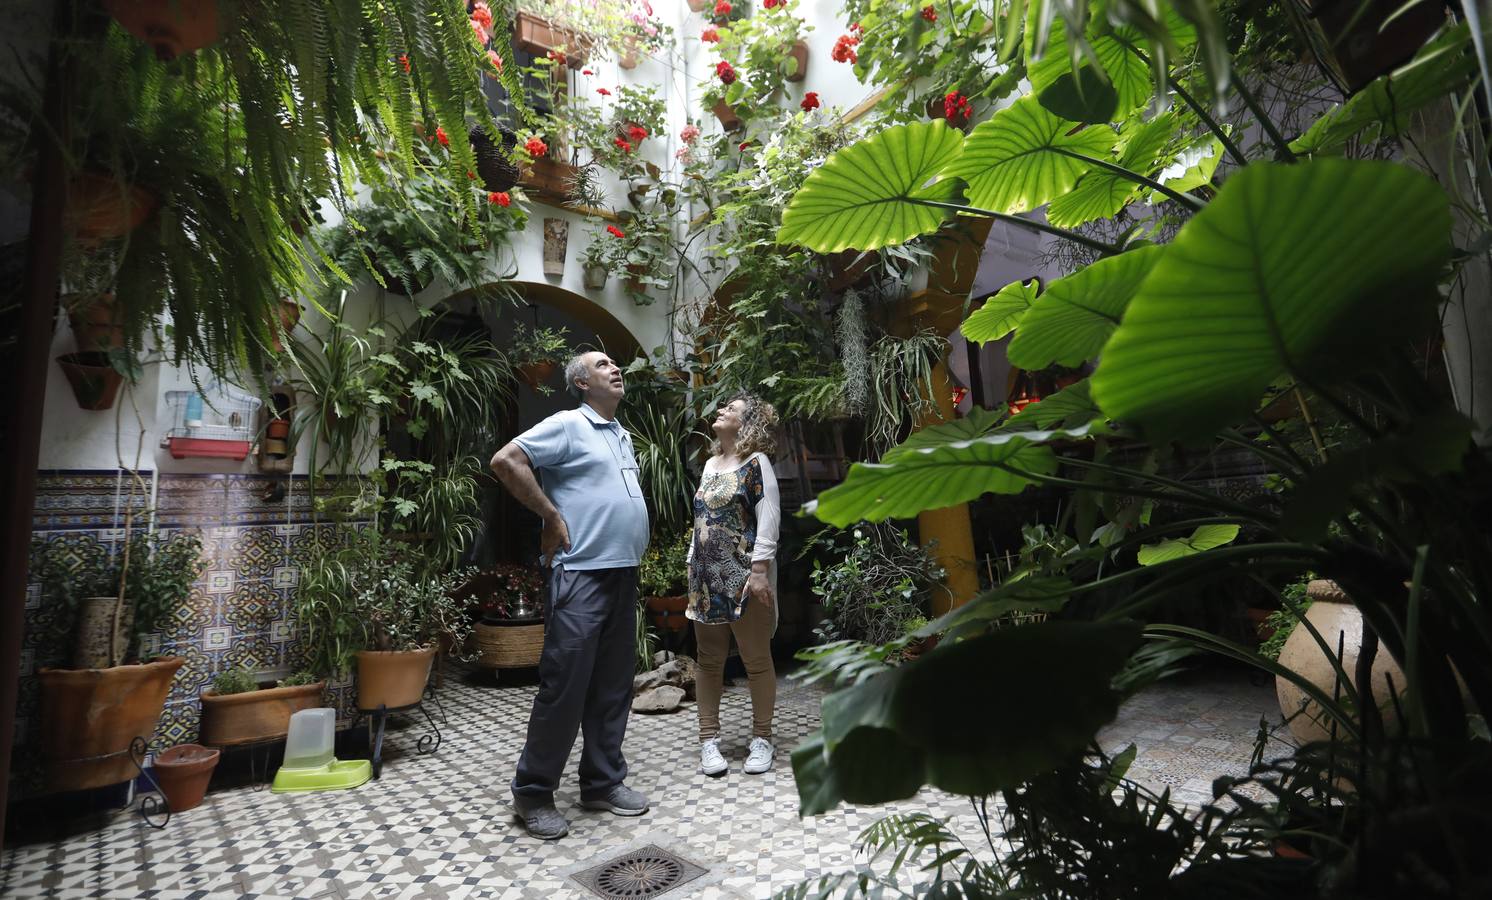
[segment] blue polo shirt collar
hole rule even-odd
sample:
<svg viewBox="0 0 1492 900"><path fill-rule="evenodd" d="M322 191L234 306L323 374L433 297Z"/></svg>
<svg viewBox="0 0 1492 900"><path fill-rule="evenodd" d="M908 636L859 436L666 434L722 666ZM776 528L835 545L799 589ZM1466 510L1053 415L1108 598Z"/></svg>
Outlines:
<svg viewBox="0 0 1492 900"><path fill-rule="evenodd" d="M617 419L608 420L587 403L583 403L578 407L582 414L594 425L605 427L618 425Z"/></svg>

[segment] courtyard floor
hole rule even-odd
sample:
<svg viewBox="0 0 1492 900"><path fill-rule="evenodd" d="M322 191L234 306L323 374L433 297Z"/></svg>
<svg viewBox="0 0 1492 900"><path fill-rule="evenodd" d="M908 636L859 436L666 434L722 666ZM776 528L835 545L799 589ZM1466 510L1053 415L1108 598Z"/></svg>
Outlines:
<svg viewBox="0 0 1492 900"><path fill-rule="evenodd" d="M561 898L594 897L571 876L629 850L654 844L705 871L662 896L669 898L762 898L804 879L852 868L857 861L852 845L860 831L890 811L922 811L952 819L953 830L972 839L980 833L966 799L931 791L890 807L845 808L802 821L787 752L818 725L820 689L784 678L779 695L777 768L761 777L741 774L751 715L744 681L727 688L722 707L722 747L731 763L730 773L717 780L698 774L693 704L670 716L632 716L625 746L633 787L650 795L652 810L638 819L579 809L573 756L556 803L572 822L569 837L552 843L528 838L512 814L506 785L521 747L535 686L496 687L486 672L448 679L441 695L448 720L438 752L423 757L413 751L422 723L391 733L381 780L347 792L285 795L244 787L213 791L202 806L175 817L164 830L148 829L134 813L116 813L100 829L47 843L7 845L0 869L0 895L10 897ZM1106 749L1119 750L1132 741L1140 749L1130 776L1154 788L1170 787L1180 802L1196 805L1207 801L1214 776L1245 773L1261 716L1279 722L1272 684L1253 683L1241 672L1215 670L1164 683L1133 699L1100 737Z"/></svg>

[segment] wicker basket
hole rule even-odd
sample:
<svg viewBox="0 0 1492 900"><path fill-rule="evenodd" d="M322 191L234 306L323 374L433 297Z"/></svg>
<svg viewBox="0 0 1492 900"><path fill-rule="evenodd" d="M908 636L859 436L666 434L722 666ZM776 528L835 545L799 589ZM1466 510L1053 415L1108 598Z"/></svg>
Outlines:
<svg viewBox="0 0 1492 900"><path fill-rule="evenodd" d="M479 623L474 626L473 640L478 656L477 664L483 667L496 669L533 667L539 664L544 641L544 625L542 619L507 621L495 624Z"/></svg>
<svg viewBox="0 0 1492 900"><path fill-rule="evenodd" d="M520 176L520 170L511 160L508 154L516 144L516 135L508 129L501 130L501 144L494 142L482 128L472 128L468 134L477 161L477 173L488 191L508 191L517 184Z"/></svg>

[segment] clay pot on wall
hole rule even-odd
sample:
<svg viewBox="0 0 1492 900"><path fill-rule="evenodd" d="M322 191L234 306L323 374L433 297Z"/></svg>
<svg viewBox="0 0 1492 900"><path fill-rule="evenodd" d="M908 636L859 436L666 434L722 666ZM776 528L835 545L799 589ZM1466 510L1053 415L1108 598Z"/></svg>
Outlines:
<svg viewBox="0 0 1492 900"><path fill-rule="evenodd" d="M64 225L81 246L87 247L128 234L146 221L156 208L158 201L154 195L139 187L122 184L110 175L98 172L83 172L68 183Z"/></svg>
<svg viewBox="0 0 1492 900"><path fill-rule="evenodd" d="M565 269L569 224L567 220L556 218L544 218L543 223L543 270L545 275L556 276L563 276Z"/></svg>
<svg viewBox="0 0 1492 900"><path fill-rule="evenodd" d="M805 80L809 58L809 48L805 41L797 40L789 50L783 64L783 72L785 80L789 82L801 82Z"/></svg>
<svg viewBox="0 0 1492 900"><path fill-rule="evenodd" d="M103 7L126 31L150 45L159 60L168 61L211 45L219 40L219 20L216 0L104 0Z"/></svg>
<svg viewBox="0 0 1492 900"><path fill-rule="evenodd" d="M360 710L395 709L411 706L421 701L428 681L437 647L431 647L410 651L362 651L357 654L358 704Z"/></svg>
<svg viewBox="0 0 1492 900"><path fill-rule="evenodd" d="M589 290L601 290L605 288L609 275L609 270L604 265L593 264L583 267L583 283L585 288Z"/></svg>
<svg viewBox="0 0 1492 900"><path fill-rule="evenodd" d="M303 312L302 307L289 297L283 297L278 300L277 313L277 323L271 323L271 347L274 352L282 352L284 348L281 335L288 335L298 323Z"/></svg>
<svg viewBox="0 0 1492 900"><path fill-rule="evenodd" d="M173 814L192 809L202 803L213 772L221 756L221 751L196 744L181 744L169 748L156 756L152 768L170 810Z"/></svg>
<svg viewBox="0 0 1492 900"><path fill-rule="evenodd" d="M513 32L515 44L521 49L537 57L544 57L556 49L563 52L566 65L573 69L581 68L585 64L593 41L586 36L528 12L520 11L515 19Z"/></svg>
<svg viewBox="0 0 1492 900"><path fill-rule="evenodd" d="M62 298L64 307L68 310L68 318L80 351L105 351L124 347L124 330L121 318L121 313L113 293L100 293L92 295L67 295Z"/></svg>
<svg viewBox="0 0 1492 900"><path fill-rule="evenodd" d="M646 598L647 609L654 626L663 631L683 631L689 627L689 619L683 614L688 606L688 595L677 595L664 597L652 596Z"/></svg>
<svg viewBox="0 0 1492 900"><path fill-rule="evenodd" d="M174 657L143 664L78 670L42 669L38 673L41 689L42 726L40 740L49 789L63 791L78 790L115 784L132 779L137 772L128 750L136 736L147 741L154 735L173 679L186 659Z"/></svg>
<svg viewBox="0 0 1492 900"><path fill-rule="evenodd" d="M114 406L123 377L113 368L106 353L99 351L89 351L61 355L55 359L67 377L78 404L83 410L98 411L110 409Z"/></svg>
<svg viewBox="0 0 1492 900"><path fill-rule="evenodd" d="M550 361L534 363L527 363L515 367L520 378L532 388L537 388L548 380L557 367L555 362Z"/></svg>
<svg viewBox="0 0 1492 900"><path fill-rule="evenodd" d="M712 112L720 122L725 131L730 132L738 130L742 127L742 120L735 110L722 99L717 101L712 108Z"/></svg>
<svg viewBox="0 0 1492 900"><path fill-rule="evenodd" d="M1349 678L1353 677L1361 647L1362 614L1335 582L1318 580L1308 583L1307 594L1313 601L1304 618L1315 627L1334 654L1340 642L1342 649L1340 663ZM1328 696L1336 694L1337 675L1331 660L1317 643L1307 628L1297 627L1292 631L1279 656L1279 664L1301 675ZM1302 690L1288 679L1276 676L1277 701L1292 733L1300 744L1331 740L1331 722L1316 703L1308 699ZM1403 672L1387 651L1381 647L1375 657L1371 679L1374 700L1390 728L1396 721L1389 679L1402 690L1406 682Z"/></svg>

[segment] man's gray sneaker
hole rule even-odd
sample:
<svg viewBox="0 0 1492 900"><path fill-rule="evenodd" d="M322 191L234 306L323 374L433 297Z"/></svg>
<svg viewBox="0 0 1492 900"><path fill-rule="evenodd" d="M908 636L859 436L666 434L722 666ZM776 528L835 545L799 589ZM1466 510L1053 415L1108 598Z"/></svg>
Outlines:
<svg viewBox="0 0 1492 900"><path fill-rule="evenodd" d="M614 787L605 795L591 798L582 797L581 806L587 809L608 811L620 816L640 816L649 809L648 799L641 793L619 784Z"/></svg>
<svg viewBox="0 0 1492 900"><path fill-rule="evenodd" d="M522 821L529 834L540 839L551 840L563 837L568 831L568 822L559 812L551 800L524 800L515 795L513 799L513 806L516 814Z"/></svg>
<svg viewBox="0 0 1492 900"><path fill-rule="evenodd" d="M710 739L701 743L701 772L709 776L717 776L726 772L728 765L720 752L717 739Z"/></svg>
<svg viewBox="0 0 1492 900"><path fill-rule="evenodd" d="M773 764L774 748L768 740L758 737L754 737L748 746L748 756L742 771L748 774L761 774L770 770Z"/></svg>

